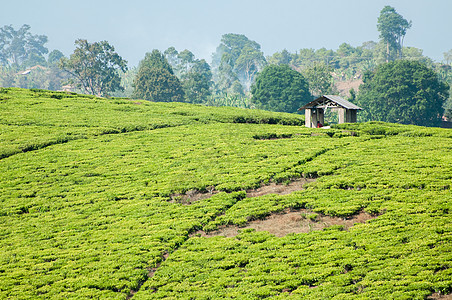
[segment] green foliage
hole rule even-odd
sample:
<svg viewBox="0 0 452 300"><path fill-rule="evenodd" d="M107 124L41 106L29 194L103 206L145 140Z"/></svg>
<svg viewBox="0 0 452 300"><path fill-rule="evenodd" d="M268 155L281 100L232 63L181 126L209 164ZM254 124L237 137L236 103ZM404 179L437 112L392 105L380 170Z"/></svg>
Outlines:
<svg viewBox="0 0 452 300"><path fill-rule="evenodd" d="M176 76L180 79L185 95L185 101L189 103L195 103L199 104L207 102L207 98L211 95L211 89L213 85L212 78L212 73L209 64L203 59L200 60L195 58L194 54L187 49L179 53L173 46L164 51L164 56L175 71Z"/></svg>
<svg viewBox="0 0 452 300"><path fill-rule="evenodd" d="M0 85L4 87L34 88L52 90L61 90L64 82L69 79L69 75L65 72L54 65L46 67L40 65L36 65L26 69L21 69L18 73L18 69L13 67L0 68Z"/></svg>
<svg viewBox="0 0 452 300"><path fill-rule="evenodd" d="M443 105L444 113L444 117L445 115L448 119L452 119L452 98L449 97L444 103Z"/></svg>
<svg viewBox="0 0 452 300"><path fill-rule="evenodd" d="M55 49L49 53L48 60L48 64L51 65L57 65L59 63L60 59L64 57L64 54L60 51Z"/></svg>
<svg viewBox="0 0 452 300"><path fill-rule="evenodd" d="M318 97L322 95L328 95L332 94L333 90L333 78L331 74L332 68L323 63L315 63L310 67L304 69L302 73L308 82L309 86L309 91L314 97Z"/></svg>
<svg viewBox="0 0 452 300"><path fill-rule="evenodd" d="M259 73L251 90L252 96L252 101L258 108L275 111L286 112L296 112L298 108L302 106L302 104L309 101L311 97L309 91L308 84L303 76L286 65L276 66L278 65L268 65L263 71Z"/></svg>
<svg viewBox="0 0 452 300"><path fill-rule="evenodd" d="M42 90L0 89L0 237L0 298L35 299L80 298L124 299L131 296L138 299L173 299L177 298L218 299L273 297L277 299L368 299L424 299L435 292L447 294L452 292L451 220L452 202L450 181L452 177L451 134L449 130L378 122L336 125L329 130L305 128L302 116L226 107L208 107L183 103L157 103L124 99L103 99L92 96L51 92ZM352 227L347 231L338 225L304 234L292 234L278 238L266 232L243 229L237 237L198 237L195 233L200 229L212 230L226 224L246 225L250 221L289 208L306 208L312 211L309 216L316 220L325 215L346 218L362 211L374 214L374 219ZM303 190L286 195L269 195L252 198L245 197L245 190L271 182L282 182L302 176L318 178ZM208 193L213 189L220 192L208 198L185 205L173 200L175 194L197 191Z"/></svg>
<svg viewBox="0 0 452 300"><path fill-rule="evenodd" d="M199 103L197 104L205 103L207 99L211 94L210 89L211 85L211 81L206 77L199 73L193 71L188 73L184 78L182 82L182 86L184 90L186 98L186 102L193 103Z"/></svg>
<svg viewBox="0 0 452 300"><path fill-rule="evenodd" d="M380 15L378 19L377 28L380 33L380 38L386 43L387 47L387 55L386 57L387 61L394 59L398 55L400 59L402 57L403 39L406 34L406 31L411 27L412 23L407 21L399 14L396 11L393 7L387 5L381 10ZM392 56L390 49L395 52Z"/></svg>
<svg viewBox="0 0 452 300"><path fill-rule="evenodd" d="M361 106L365 110L358 115L365 120L373 120L406 124L413 124L427 126L437 126L443 113L442 105L448 97L448 86L438 80L437 75L430 69L418 62L414 61L399 60L395 62L390 63L379 66L375 73L367 75L364 79L364 84L360 87L360 91L357 98L357 105Z"/></svg>
<svg viewBox="0 0 452 300"><path fill-rule="evenodd" d="M47 42L48 38L44 35L32 35L30 31L31 27L32 26L24 24L20 29L16 30L10 24L0 28L0 65L17 67L21 65L26 61L34 57L37 57L45 61L43 57L44 54L48 53L48 49L44 46Z"/></svg>
<svg viewBox="0 0 452 300"><path fill-rule="evenodd" d="M134 98L143 99L158 102L180 102L184 100L184 92L180 83L176 76L164 69L150 69L147 67L141 67L138 72L135 79L134 84L135 85Z"/></svg>
<svg viewBox="0 0 452 300"><path fill-rule="evenodd" d="M290 64L292 60L294 55L290 53L285 49L283 51L274 53L273 55L267 58L267 60L269 64L284 65L288 65Z"/></svg>
<svg viewBox="0 0 452 300"><path fill-rule="evenodd" d="M73 76L77 83L78 87L82 88L85 93L98 96L105 96L112 92L124 89L121 85L121 79L118 71L126 72L127 68L127 62L120 57L115 51L114 47L105 41L90 43L86 40L79 39L75 41L76 48L69 59L63 57L60 61L60 67Z"/></svg>
<svg viewBox="0 0 452 300"><path fill-rule="evenodd" d="M139 63L139 69L145 68L146 69L163 69L165 70L172 75L174 74L173 70L171 66L160 51L156 49L154 49L150 54L149 52L145 54L145 58Z"/></svg>
<svg viewBox="0 0 452 300"><path fill-rule="evenodd" d="M222 36L221 42L213 56L212 66L214 71L214 77L217 84L217 88L218 92L239 94L243 93L242 88L246 92L249 90L258 72L266 65L266 61L258 43L250 40L245 35L237 34L226 34Z"/></svg>
<svg viewBox="0 0 452 300"><path fill-rule="evenodd" d="M182 102L184 99L184 92L181 84L178 78L173 73L172 68L160 51L154 49L151 53L147 53L144 59L140 63L138 71L134 81L134 90L133 97L158 102Z"/></svg>

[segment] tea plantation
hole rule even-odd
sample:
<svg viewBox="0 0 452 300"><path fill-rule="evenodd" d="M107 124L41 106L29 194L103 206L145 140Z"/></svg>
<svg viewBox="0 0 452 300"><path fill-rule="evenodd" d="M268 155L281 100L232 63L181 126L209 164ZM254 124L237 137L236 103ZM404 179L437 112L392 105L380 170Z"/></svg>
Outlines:
<svg viewBox="0 0 452 300"><path fill-rule="evenodd" d="M337 125L330 129L305 129L302 116L254 110L211 107L179 103L157 103L124 99L105 99L89 96L45 91L0 88L0 299L295 299L427 299L430 295L452 294L452 130L399 125L378 122ZM373 215L373 219L346 229L340 226L331 226L322 230L276 237L267 232L243 229L237 237L205 237L195 233L199 230L209 232L223 226L243 226L250 222L288 209L306 209L319 215L347 218L364 211ZM299 177L317 178L301 190L285 195L272 194L252 198L246 197L246 190L276 182L283 185ZM187 203L180 196L201 192L211 196Z"/></svg>

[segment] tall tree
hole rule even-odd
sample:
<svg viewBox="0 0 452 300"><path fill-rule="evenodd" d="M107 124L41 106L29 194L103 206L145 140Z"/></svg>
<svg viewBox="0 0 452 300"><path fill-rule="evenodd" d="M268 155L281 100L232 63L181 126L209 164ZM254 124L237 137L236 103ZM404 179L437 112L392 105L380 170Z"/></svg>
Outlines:
<svg viewBox="0 0 452 300"><path fill-rule="evenodd" d="M87 93L99 96L105 96L117 90L123 90L121 83L121 78L118 71L127 71L127 61L123 60L115 51L114 47L105 41L90 43L86 40L80 39L75 41L76 49L69 59L63 57L60 61L60 67L72 75L78 85Z"/></svg>
<svg viewBox="0 0 452 300"><path fill-rule="evenodd" d="M48 49L44 46L48 40L47 36L43 35L33 35L30 31L31 27L25 24L20 29L16 30L11 25L0 28L0 65L13 66L19 66L32 55L41 57L48 52Z"/></svg>
<svg viewBox="0 0 452 300"><path fill-rule="evenodd" d="M405 19L399 14L396 12L395 8L389 6L385 6L381 11L378 19L377 28L380 33L380 37L386 44L386 56L387 63L390 59L390 49L394 49L397 56L397 53L400 59L402 56L403 40L407 30L412 26L412 22Z"/></svg>
<svg viewBox="0 0 452 300"><path fill-rule="evenodd" d="M308 102L311 98L308 84L303 75L292 69L287 65L267 65L257 76L255 82L251 88L252 98L252 102L259 108L274 111L295 113L303 103Z"/></svg>
<svg viewBox="0 0 452 300"><path fill-rule="evenodd" d="M174 75L173 69L166 58L165 57L159 50L155 49L153 51L149 53L149 52L145 54L145 58L139 63L139 68L146 67L150 69L164 69L170 73L172 75Z"/></svg>
<svg viewBox="0 0 452 300"><path fill-rule="evenodd" d="M438 80L437 74L432 70L417 61L397 60L397 61L385 64L379 65L375 73L367 73L364 79L364 84L360 86L357 102L364 110L360 115L367 121L372 120L406 124L410 124L426 126L438 126L443 112L442 106L449 94L449 88L446 84Z"/></svg>
<svg viewBox="0 0 452 300"><path fill-rule="evenodd" d="M190 71L190 70L195 62L195 55L190 51L186 49L178 53L179 65L177 66L178 72L179 75L182 76Z"/></svg>
<svg viewBox="0 0 452 300"><path fill-rule="evenodd" d="M176 47L170 47L164 51L163 54L168 62L172 67L173 69L179 64L178 51L174 48Z"/></svg>
<svg viewBox="0 0 452 300"><path fill-rule="evenodd" d="M219 66L214 73L215 83L215 89L217 93L234 94L238 94L243 95L244 91L243 87L239 80L237 75L234 71L234 65L233 67L234 62L230 54L224 53L222 56L220 65Z"/></svg>
<svg viewBox="0 0 452 300"><path fill-rule="evenodd" d="M152 101L165 102L180 102L184 101L184 93L180 81L174 74L172 68L162 53L158 50L154 49L151 53L146 53L145 58L140 62L138 71L134 81L134 90L133 97Z"/></svg>
<svg viewBox="0 0 452 300"><path fill-rule="evenodd" d="M212 73L209 64L203 59L199 60L193 60L191 64L192 65L188 72L182 75L181 80L183 88L185 93L186 101L190 103L205 103L207 99L211 94L212 80Z"/></svg>
<svg viewBox="0 0 452 300"><path fill-rule="evenodd" d="M224 91L230 90L237 80L239 81L246 91L248 91L257 74L267 63L258 43L250 40L245 35L239 34L226 34L222 36L221 42L213 56L213 60L212 63L215 75L215 79L219 87Z"/></svg>
<svg viewBox="0 0 452 300"><path fill-rule="evenodd" d="M173 46L164 51L164 55L165 57L171 65L175 74L179 78L185 94L185 101L191 103L205 103L211 94L211 89L213 85L211 68L207 62L203 59L196 59L194 54L190 51L186 49L180 52L177 51Z"/></svg>
<svg viewBox="0 0 452 300"><path fill-rule="evenodd" d="M242 50L239 57L236 60L234 68L241 82L245 88L245 90L249 91L255 77L260 70L266 65L266 61L262 51L260 49L256 49L247 45Z"/></svg>

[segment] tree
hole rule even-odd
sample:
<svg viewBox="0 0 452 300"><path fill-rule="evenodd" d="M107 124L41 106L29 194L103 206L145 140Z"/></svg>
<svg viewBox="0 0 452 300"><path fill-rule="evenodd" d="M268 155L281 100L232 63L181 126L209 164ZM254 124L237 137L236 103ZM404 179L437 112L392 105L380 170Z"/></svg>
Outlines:
<svg viewBox="0 0 452 300"><path fill-rule="evenodd" d="M39 65L42 66L46 66L47 62L45 58L41 55L34 53L30 53L27 59L22 62L21 67L24 68L28 68Z"/></svg>
<svg viewBox="0 0 452 300"><path fill-rule="evenodd" d="M210 67L206 61L204 59L200 60L192 60L192 66L187 73L182 76L182 84L185 94L187 102L194 103L205 103L207 99L211 94L212 79L212 75Z"/></svg>
<svg viewBox="0 0 452 300"><path fill-rule="evenodd" d="M382 10L378 19L377 28L380 33L380 37L386 44L386 52L387 56L386 59L387 63L391 58L390 53L390 49L394 49L393 50L397 56L398 53L400 59L402 57L403 39L406 34L406 31L412 26L412 22L405 19L399 14L396 11L393 7L389 6L385 6Z"/></svg>
<svg viewBox="0 0 452 300"><path fill-rule="evenodd" d="M444 111L444 115L447 119L452 120L452 98L448 98L445 102L443 106Z"/></svg>
<svg viewBox="0 0 452 300"><path fill-rule="evenodd" d="M164 51L164 55L172 67L175 74L179 79L184 90L186 102L193 103L205 103L211 94L211 89L213 84L212 79L212 73L209 64L203 59L196 59L194 54L190 51L186 49L180 52L177 51L173 46Z"/></svg>
<svg viewBox="0 0 452 300"><path fill-rule="evenodd" d="M315 63L311 66L305 69L304 69L302 73L308 82L311 94L317 97L323 95L331 94L333 89L333 78L331 74L332 70L329 66L322 62L320 63Z"/></svg>
<svg viewBox="0 0 452 300"><path fill-rule="evenodd" d="M49 65L55 65L59 63L60 59L64 57L64 55L61 51L57 50L54 50L50 52L48 56L48 60L47 61Z"/></svg>
<svg viewBox="0 0 452 300"><path fill-rule="evenodd" d="M406 124L410 124L426 126L436 126L439 124L443 111L442 107L443 103L449 96L448 85L439 81L436 73L421 63L416 61L399 60L394 62L389 63L378 66L374 73L367 72L364 77L364 82L360 87L356 103L365 110L359 115L367 121L372 120Z"/></svg>
<svg viewBox="0 0 452 300"><path fill-rule="evenodd" d="M231 90L232 85L238 85L234 82L239 81L246 91L248 91L256 75L267 63L258 43L250 40L245 35L237 34L226 34L222 36L221 42L213 56L212 64L217 85L222 91L226 91Z"/></svg>
<svg viewBox="0 0 452 300"><path fill-rule="evenodd" d="M308 84L303 75L292 69L286 65L267 65L257 76L255 82L251 88L252 97L252 101L258 108L275 111L284 112L296 112L298 108L302 106L303 103L308 102L311 98Z"/></svg>
<svg viewBox="0 0 452 300"><path fill-rule="evenodd" d="M452 61L452 49L448 51L443 53L444 59L446 64L450 64Z"/></svg>
<svg viewBox="0 0 452 300"><path fill-rule="evenodd" d="M402 50L403 55L404 59L411 60L415 60L424 64L428 66L433 66L433 61L429 58L423 55L423 50L418 48L412 47L404 47Z"/></svg>
<svg viewBox="0 0 452 300"><path fill-rule="evenodd" d="M105 41L90 43L86 40L80 39L75 41L76 49L69 59L63 57L60 61L60 67L64 70L71 74L76 81L78 85L86 93L99 96L105 96L109 93L119 90L123 90L123 87L120 85L121 79L118 71L127 71L127 62L120 57L115 51L114 47Z"/></svg>
<svg viewBox="0 0 452 300"><path fill-rule="evenodd" d="M32 55L43 57L44 54L48 53L48 49L44 45L48 40L47 36L43 35L32 35L30 32L31 26L24 24L19 30L15 30L11 25L0 28L0 65L19 67L19 66Z"/></svg>
<svg viewBox="0 0 452 300"><path fill-rule="evenodd" d="M157 68L151 69L145 66L145 67L140 68L134 81L135 89L133 97L157 102L183 102L184 98L184 93L181 84L177 77L166 70L162 68Z"/></svg>
<svg viewBox="0 0 452 300"><path fill-rule="evenodd" d="M154 50L150 53L146 53L145 58L140 62L138 71L134 81L134 90L133 97L152 101L165 102L182 102L184 99L184 93L180 81L174 74L171 66L161 52L157 50Z"/></svg>
<svg viewBox="0 0 452 300"><path fill-rule="evenodd" d="M289 65L291 63L292 59L292 55L285 49L283 51L274 53L273 55L267 58L267 60L269 64L273 64L280 65L285 64Z"/></svg>
<svg viewBox="0 0 452 300"><path fill-rule="evenodd" d="M174 47L170 47L164 51L163 54L168 62L172 67L174 69L180 62L178 56L178 52Z"/></svg>
<svg viewBox="0 0 452 300"><path fill-rule="evenodd" d="M242 84L245 88L245 90L249 91L252 84L257 73L267 64L263 53L260 49L256 49L247 45L242 50L239 57L236 60L234 68Z"/></svg>
<svg viewBox="0 0 452 300"><path fill-rule="evenodd" d="M149 52L145 54L145 58L139 63L139 68L143 68L146 67L150 69L164 69L168 71L171 75L174 75L173 69L166 58L165 57L159 50L155 49L150 53Z"/></svg>
<svg viewBox="0 0 452 300"><path fill-rule="evenodd" d="M233 62L229 54L225 53L222 58L222 62L215 73L216 75L216 90L218 93L233 94L238 94L243 95L244 91L243 87L240 82L237 75L234 71L233 66Z"/></svg>

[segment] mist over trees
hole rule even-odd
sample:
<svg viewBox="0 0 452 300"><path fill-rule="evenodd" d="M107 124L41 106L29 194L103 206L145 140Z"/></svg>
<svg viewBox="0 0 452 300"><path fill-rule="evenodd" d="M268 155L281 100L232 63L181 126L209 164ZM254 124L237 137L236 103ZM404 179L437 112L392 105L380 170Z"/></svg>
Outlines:
<svg viewBox="0 0 452 300"><path fill-rule="evenodd" d="M260 49L262 47L256 42L248 39L245 35L239 34L226 34L222 36L221 42L212 56L212 64L214 79L216 83L216 89L221 92L226 93L235 93L240 94L249 91L256 75L267 63L263 53Z"/></svg>
<svg viewBox="0 0 452 300"><path fill-rule="evenodd" d="M198 104L205 103L211 94L211 90L213 85L211 67L204 59L196 59L194 54L190 51L186 49L179 53L174 47L171 47L164 51L165 57L175 71L176 75L180 80L185 94L185 101L191 103L196 103Z"/></svg>
<svg viewBox="0 0 452 300"><path fill-rule="evenodd" d="M30 60L38 63L46 61L43 55L48 53L48 49L44 45L48 40L47 36L43 35L33 35L30 31L31 27L28 25L24 25L17 30L10 26L5 26L0 29L0 64L8 66L19 66Z"/></svg>
<svg viewBox="0 0 452 300"><path fill-rule="evenodd" d="M200 104L221 106L225 105L249 108L263 108L271 110L297 112L286 108L291 106L292 100L279 96L281 103L276 103L275 98L264 100L260 95L266 94L260 90L264 85L269 89L268 94L275 88L256 80L268 66L283 66L302 75L306 84L301 89L307 88L310 100L323 94L339 94L353 101L360 100L364 109L360 119L364 121L384 118L378 116L370 102L364 101L371 89L371 78L378 78L378 72L382 72L385 64L402 60L416 62L434 73L440 82L452 87L452 49L444 53L444 60L438 63L423 55L423 49L403 46L403 41L412 24L390 6L384 6L380 12L375 24L379 34L379 41L366 41L356 47L344 42L335 49L321 49L303 48L291 53L285 49L267 56L262 51L259 43L242 34L230 33L224 34L212 57L211 62L198 58L188 49L179 51L174 47L170 47L162 52L155 50L147 54L137 67L127 68L125 61L120 61L110 70L112 58L94 63L89 76L86 70L84 76L98 82L109 81L101 88L88 87L90 83L83 84L75 70L87 65L90 60L89 55L79 55L78 61L71 57L80 52L79 45L69 59L62 52L56 49L49 52L46 46L48 40L47 36L32 33L29 24L16 29L11 26L5 26L0 29L0 86L7 87L39 88L55 90L64 90L95 94L104 96L141 98L153 101L180 101ZM428 101L435 101L435 107L440 107L436 114L448 118L452 118L452 101L449 96L444 100L443 96ZM422 93L433 88L423 85L417 85L418 93ZM417 124L432 125L438 121L435 117L432 123L417 120ZM386 111L389 104L382 102L381 111ZM409 122L400 120L390 120L394 122ZM418 109L428 107L420 105ZM96 76L94 68L99 72Z"/></svg>
<svg viewBox="0 0 452 300"><path fill-rule="evenodd" d="M29 25L25 24L16 30L12 25L7 25L0 28L0 86L5 87L38 88L57 90L61 89L68 76L62 70L58 68L58 60L62 57L62 53L56 49L50 52L45 45L48 41L48 36L33 34ZM49 52L47 61L45 56Z"/></svg>

